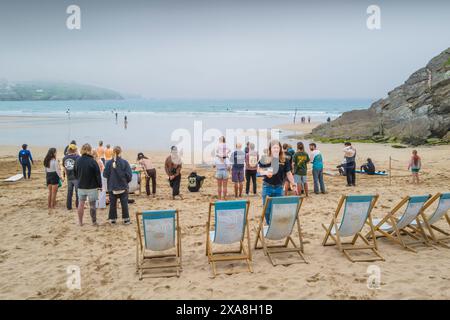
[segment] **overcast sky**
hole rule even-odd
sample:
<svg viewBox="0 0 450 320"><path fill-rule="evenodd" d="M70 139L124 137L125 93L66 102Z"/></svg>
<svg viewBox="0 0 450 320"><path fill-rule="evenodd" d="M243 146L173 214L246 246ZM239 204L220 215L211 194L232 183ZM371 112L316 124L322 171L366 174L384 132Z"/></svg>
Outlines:
<svg viewBox="0 0 450 320"><path fill-rule="evenodd" d="M408 76L450 45L450 1L420 1L336 0L330 1L234 0L137 0L133 1L97 0L10 0L0 0L0 77L13 81L26 80L60 80L98 85L127 93L134 93L150 98L360 98L379 98L405 81ZM81 7L81 30L67 30L66 25L66 7L74 3ZM381 7L381 30L370 30L366 27L367 7L375 3Z"/></svg>

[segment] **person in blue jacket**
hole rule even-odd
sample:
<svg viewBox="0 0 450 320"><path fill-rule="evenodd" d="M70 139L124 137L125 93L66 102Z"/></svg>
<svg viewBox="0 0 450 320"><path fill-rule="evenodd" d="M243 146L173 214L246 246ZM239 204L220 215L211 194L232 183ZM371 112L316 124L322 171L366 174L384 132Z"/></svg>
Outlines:
<svg viewBox="0 0 450 320"><path fill-rule="evenodd" d="M31 175L31 168L32 164L34 164L31 153L27 148L28 146L27 144L23 144L18 156L19 161L22 166L24 179L30 179ZM26 175L26 170L28 170L28 175Z"/></svg>

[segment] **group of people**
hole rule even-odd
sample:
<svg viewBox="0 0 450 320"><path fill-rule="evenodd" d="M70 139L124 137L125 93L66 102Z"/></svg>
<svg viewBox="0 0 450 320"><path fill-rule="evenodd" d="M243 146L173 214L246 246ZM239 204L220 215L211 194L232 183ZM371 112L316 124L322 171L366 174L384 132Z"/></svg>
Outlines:
<svg viewBox="0 0 450 320"><path fill-rule="evenodd" d="M89 143L82 145L80 152L74 140L66 147L64 157L62 161L63 165L63 170L61 170L57 157L57 152L56 148L50 148L47 153L44 159L44 164L48 189L48 205L49 209L54 209L56 205L56 198L58 189L66 179L67 181L67 209L72 210L73 193L75 196L75 201L78 211L78 216L79 224L83 226L83 219L86 202L89 202L90 214L93 225L97 225L97 217L96 212L98 207L107 207L100 203L99 195L103 193L106 199L106 189L109 194L109 203L110 205L108 218L111 224L115 224L117 219L117 202L121 201L123 224L130 224L130 220L128 206L128 185L132 178L132 172L129 163L121 157L122 151L121 147L117 146L113 148L111 154L105 151L110 148L102 149L103 143L101 142L95 151ZM110 159L106 158L111 155Z"/></svg>

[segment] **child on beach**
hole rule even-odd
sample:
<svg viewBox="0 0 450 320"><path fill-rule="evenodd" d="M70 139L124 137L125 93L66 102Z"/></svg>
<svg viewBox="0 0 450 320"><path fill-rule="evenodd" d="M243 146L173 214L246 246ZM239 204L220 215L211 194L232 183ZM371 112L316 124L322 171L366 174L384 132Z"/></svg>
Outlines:
<svg viewBox="0 0 450 320"><path fill-rule="evenodd" d="M137 160L143 171L145 175L146 179L146 192L147 196L150 196L151 192L150 191L150 178L152 182L152 190L153 197L155 196L156 192L156 170L149 158L146 157L143 153L139 153L137 156Z"/></svg>
<svg viewBox="0 0 450 320"><path fill-rule="evenodd" d="M421 159L419 155L418 154L417 150L413 150L412 153L412 155L408 166L408 170L411 170L412 175L412 179L411 183L414 184L418 184L420 183L419 178L419 172L421 168Z"/></svg>
<svg viewBox="0 0 450 320"><path fill-rule="evenodd" d="M294 180L297 185L297 191L299 195L301 194L303 189L306 197L308 197L307 169L307 165L310 161L309 155L305 152L303 143L298 141L297 146L297 152L293 155L294 169Z"/></svg>
<svg viewBox="0 0 450 320"><path fill-rule="evenodd" d="M111 144L107 144L106 146L105 153L105 160L106 162L112 159L113 153L113 151L110 145Z"/></svg>
<svg viewBox="0 0 450 320"><path fill-rule="evenodd" d="M106 163L105 152L105 148L103 146L103 141L99 141L99 145L96 151L97 151L98 158L102 161L103 165L107 164Z"/></svg>
<svg viewBox="0 0 450 320"><path fill-rule="evenodd" d="M241 143L236 143L236 150L231 154L232 172L232 181L234 184L235 197L242 197L243 186L244 178L245 157L245 153L241 150L242 148Z"/></svg>
<svg viewBox="0 0 450 320"><path fill-rule="evenodd" d="M176 146L171 146L171 154L166 158L165 165L165 169L166 173L169 178L169 184L172 189L172 199L175 200L177 195L182 201L184 199L180 193L181 176L182 162L181 157Z"/></svg>
<svg viewBox="0 0 450 320"><path fill-rule="evenodd" d="M56 200L58 188L61 181L62 180L61 175L60 167L56 157L57 157L57 150L54 148L50 148L47 153L44 159L44 164L46 175L46 181L48 188L49 193L48 194L48 209L55 209L56 205Z"/></svg>

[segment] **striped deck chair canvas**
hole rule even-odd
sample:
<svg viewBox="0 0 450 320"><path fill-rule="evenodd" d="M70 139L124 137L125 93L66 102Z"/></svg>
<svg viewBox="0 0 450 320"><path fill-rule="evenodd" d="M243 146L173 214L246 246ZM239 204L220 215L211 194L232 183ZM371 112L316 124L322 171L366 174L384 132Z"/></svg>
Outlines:
<svg viewBox="0 0 450 320"><path fill-rule="evenodd" d="M438 205L433 213L429 216L423 215L423 224L429 232L430 239L436 243L446 248L450 249L450 245L446 243L446 240L450 240L450 230L446 231L436 225L439 221L444 220L450 229L450 218L448 213L450 209L450 193L438 193L430 199L424 206L423 212L436 200L439 199ZM417 227L417 222L414 221L410 224L414 227ZM440 234L444 236L437 236L436 233Z"/></svg>
<svg viewBox="0 0 450 320"><path fill-rule="evenodd" d="M217 271L216 262L245 261L249 272L253 272L251 261L250 238L249 234L248 219L249 201L241 200L243 201L219 201L214 203L210 203L209 209L208 220L206 224L206 254L211 265L214 276L217 276ZM239 249L225 249L221 251L213 251L213 244L219 246L228 247L239 244ZM214 221L212 218L213 207L214 209ZM229 274L234 272L225 272Z"/></svg>
<svg viewBox="0 0 450 320"><path fill-rule="evenodd" d="M144 269L151 269L162 272L159 274L151 274L151 276L179 276L181 269L181 235L179 223L179 215L178 210L156 210L152 211L147 211L136 213L137 229L137 239L136 244L137 248L136 257L136 272L139 273L139 278L142 279Z"/></svg>
<svg viewBox="0 0 450 320"><path fill-rule="evenodd" d="M336 210L328 227L323 224L322 225L326 232L325 237L322 243L323 246L337 245L338 249L352 262L384 261L384 259L378 251L377 241L374 235L374 227L372 221L371 213L379 197L378 195L350 195L346 196L342 195L340 199ZM367 239L361 233L365 225L370 226L370 232L373 236L371 241ZM350 252L368 252L373 256L356 257L351 255ZM338 223L338 217L343 206L344 208L342 219ZM351 242L343 242L342 238L352 237ZM359 238L363 243L360 245L355 244ZM327 242L331 239L331 243Z"/></svg>
<svg viewBox="0 0 450 320"><path fill-rule="evenodd" d="M298 196L286 196L282 197L267 197L260 221L257 231L257 237L253 248L258 249L258 241L261 241L264 252L268 257L273 266L278 265L288 265L296 263L308 263L304 256L304 246L303 237L299 220L299 212L302 204L303 198ZM280 262L276 262L274 258L274 254L288 254L295 253L299 255L300 259ZM298 245L292 240L292 234L296 223L297 224L298 238ZM279 242L283 240L283 244L269 244L269 242ZM267 223L266 216L269 216L270 223ZM293 247L288 247L290 243Z"/></svg>
<svg viewBox="0 0 450 320"><path fill-rule="evenodd" d="M413 252L418 252L410 246L419 242L430 247L429 242L422 225L418 222L419 216L424 217L423 212L424 206L432 195L427 195L420 195L406 196L382 219L373 219L376 237L384 237L399 244L404 248ZM414 242L406 243L404 238L404 234L414 239ZM405 209L399 219L396 215L405 205ZM416 228L411 224L416 221ZM370 238L371 234L367 234L366 237Z"/></svg>

